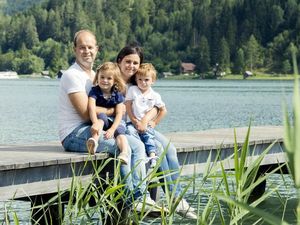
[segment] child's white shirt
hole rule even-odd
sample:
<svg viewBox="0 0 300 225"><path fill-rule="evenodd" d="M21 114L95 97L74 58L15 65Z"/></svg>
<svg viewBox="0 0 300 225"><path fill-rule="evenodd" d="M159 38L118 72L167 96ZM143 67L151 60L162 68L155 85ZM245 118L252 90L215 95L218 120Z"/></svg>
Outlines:
<svg viewBox="0 0 300 225"><path fill-rule="evenodd" d="M126 95L125 102L129 100L133 101L132 102L132 109L133 113L138 120L140 120L144 117L146 113L152 109L154 107L156 107L161 108L165 106L165 104L162 100L160 95L151 88L144 94L141 91L138 87L139 86L132 85L134 86L130 86L128 90ZM126 120L130 121L129 116Z"/></svg>

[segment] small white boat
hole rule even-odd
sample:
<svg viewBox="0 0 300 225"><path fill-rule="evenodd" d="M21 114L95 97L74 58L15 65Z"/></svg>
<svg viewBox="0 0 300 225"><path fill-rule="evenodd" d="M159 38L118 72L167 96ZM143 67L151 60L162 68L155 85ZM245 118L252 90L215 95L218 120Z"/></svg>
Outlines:
<svg viewBox="0 0 300 225"><path fill-rule="evenodd" d="M0 79L19 79L19 77L17 73L18 72L10 71L0 71Z"/></svg>

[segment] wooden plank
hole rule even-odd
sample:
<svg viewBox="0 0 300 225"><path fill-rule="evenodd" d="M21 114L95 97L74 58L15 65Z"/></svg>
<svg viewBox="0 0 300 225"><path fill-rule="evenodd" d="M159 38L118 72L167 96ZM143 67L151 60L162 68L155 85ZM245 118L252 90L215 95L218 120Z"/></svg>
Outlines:
<svg viewBox="0 0 300 225"><path fill-rule="evenodd" d="M169 139L177 148L178 152L183 151L203 150L207 150L219 148L222 144L222 148L233 147L234 143L234 128L224 128L220 129L216 129L200 131L192 132L177 132L165 134ZM282 126L264 126L262 127L251 127L250 132L250 144L268 143L272 143L274 140L283 141L283 133L284 131ZM237 143L241 144L244 142L248 127L242 127L240 128L236 128Z"/></svg>
<svg viewBox="0 0 300 225"><path fill-rule="evenodd" d="M197 174L202 173L204 172L207 166L206 162L203 163L187 164L186 164L182 166L181 176L182 175L193 175ZM261 164L262 165L275 165L286 162L286 154L282 152L283 153L277 153L266 155ZM229 159L222 162L225 169L230 169L234 168L234 161L233 159ZM252 161L253 161L258 158L258 156L255 156L251 157L247 157L247 160L246 165ZM216 170L221 170L220 164L218 161L216 164L210 163L210 166L215 166Z"/></svg>
<svg viewBox="0 0 300 225"><path fill-rule="evenodd" d="M63 178L65 179L60 179L47 181L35 182L18 185L12 185L4 187L0 187L0 201L7 200L7 196L11 196L10 199L26 198L26 197L30 198L30 196L40 195L46 193L57 193L59 188L60 191L64 191L69 189L72 181L72 178ZM81 182L84 185L90 184L92 176L90 175L84 175L86 176L81 176L75 178L77 182Z"/></svg>
<svg viewBox="0 0 300 225"><path fill-rule="evenodd" d="M93 156L83 153L68 152L64 151L59 142L51 142L49 143L39 143L20 146L18 145L0 146L0 199L6 199L14 197L23 197L28 195L43 194L49 192L51 193L57 191L57 183L60 179L61 188L67 188L72 178L72 164L79 170L84 165L86 160L96 160L99 162L110 157L105 153L98 153ZM202 172L209 154L212 153L212 159L217 156L217 150L222 149L220 156L223 160L233 154L234 138L234 128L227 128L225 129L217 129L193 132L182 132L165 134L168 138L177 148L178 156L180 163L183 167L183 175L193 174L195 172L200 173ZM271 150L269 155L264 160L263 164L274 164L285 161L285 157L283 151L283 127L277 126L268 126L264 127L251 127L250 140L251 151L255 151L258 156L270 143L277 142ZM248 128L236 128L237 142L240 147L243 144ZM82 177L89 176L93 171L93 167L89 165ZM232 166L229 162L228 167Z"/></svg>

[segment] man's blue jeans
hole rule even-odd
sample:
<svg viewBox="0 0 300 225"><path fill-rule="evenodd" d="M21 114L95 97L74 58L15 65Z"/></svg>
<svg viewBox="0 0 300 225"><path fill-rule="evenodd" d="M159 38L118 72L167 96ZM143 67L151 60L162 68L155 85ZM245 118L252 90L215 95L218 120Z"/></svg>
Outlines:
<svg viewBox="0 0 300 225"><path fill-rule="evenodd" d="M128 153L131 160L128 164L121 164L121 177L127 189L132 196L134 200L141 198L143 194L148 194L146 190L146 183L141 181L146 177L145 160L145 151L144 144L137 138L127 133L126 135L128 142ZM90 133L91 123L85 123L73 130L73 132L66 137L63 142L63 146L66 151L78 152L87 153L86 141L91 137L91 131ZM118 155L119 151L116 144L115 139L104 139L102 134L99 140L99 144L96 152L106 152L114 156Z"/></svg>

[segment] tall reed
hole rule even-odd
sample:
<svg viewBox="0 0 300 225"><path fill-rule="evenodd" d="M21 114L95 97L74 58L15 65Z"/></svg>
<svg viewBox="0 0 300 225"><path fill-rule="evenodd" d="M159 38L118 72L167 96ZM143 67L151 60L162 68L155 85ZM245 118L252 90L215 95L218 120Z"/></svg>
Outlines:
<svg viewBox="0 0 300 225"><path fill-rule="evenodd" d="M297 224L300 225L300 102L298 74L298 70L296 56L296 51L294 46L292 49L292 54L294 73L294 89L292 109L292 118L290 119L287 108L285 105L284 123L285 131L284 142L287 155L288 159L289 170L293 178L296 189L297 189L298 199L299 202L297 208Z"/></svg>
<svg viewBox="0 0 300 225"><path fill-rule="evenodd" d="M230 158L220 162L222 174L222 185L220 185L219 190L215 195L217 199L227 204L230 217L229 224L242 224L250 213L255 214L265 221L271 224L285 224L285 222L273 215L268 214L255 208L261 203L269 197L276 189L268 193L265 193L254 201L250 202L250 197L254 190L272 174L280 170L285 165L278 165L278 167L262 176L258 176L259 169L262 161L266 155L275 143L275 142L263 151L260 155L254 156L255 150L254 148L252 155L250 152L249 139L251 128L249 125L244 142L241 148L239 148L236 138L236 132L234 129L234 153L232 157L234 162L234 169L233 173L225 172L224 165ZM248 156L252 158L252 160L247 160Z"/></svg>

